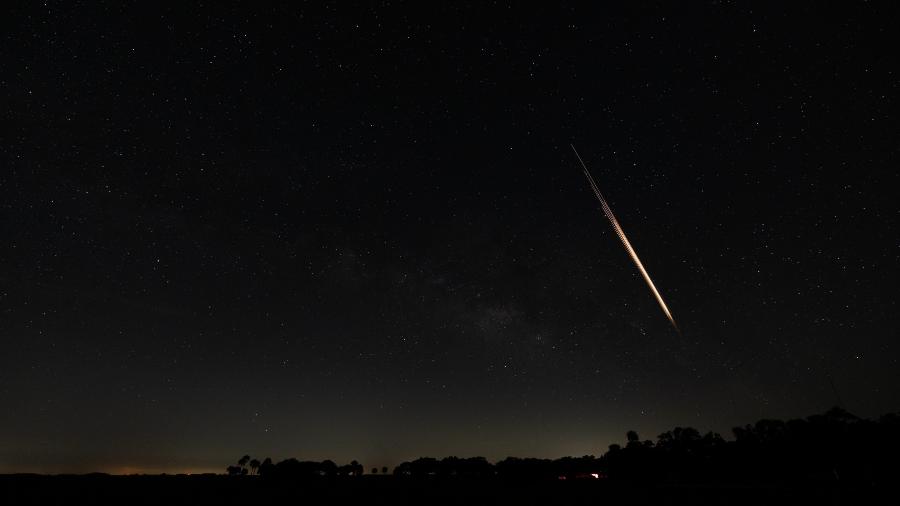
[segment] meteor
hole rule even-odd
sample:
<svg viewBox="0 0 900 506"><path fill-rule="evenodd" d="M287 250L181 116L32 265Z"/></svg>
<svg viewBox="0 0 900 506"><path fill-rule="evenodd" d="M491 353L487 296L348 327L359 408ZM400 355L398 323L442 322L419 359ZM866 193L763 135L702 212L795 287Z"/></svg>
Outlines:
<svg viewBox="0 0 900 506"><path fill-rule="evenodd" d="M681 333L672 315L659 292L654 284L624 232L622 228L612 211L582 159L575 148L573 144L570 144L583 169L584 174L588 181L594 194L600 202L603 212L608 219L627 252L637 267L659 304L668 319L678 333Z"/></svg>

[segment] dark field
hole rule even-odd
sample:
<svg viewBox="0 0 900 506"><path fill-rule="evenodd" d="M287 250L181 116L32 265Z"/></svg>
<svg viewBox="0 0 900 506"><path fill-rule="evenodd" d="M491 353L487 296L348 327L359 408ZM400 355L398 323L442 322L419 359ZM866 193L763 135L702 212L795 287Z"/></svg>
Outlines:
<svg viewBox="0 0 900 506"><path fill-rule="evenodd" d="M0 504L12 505L35 504L126 504L149 505L188 504L533 504L610 504L619 505L700 504L759 505L776 504L871 504L884 495L872 488L845 488L837 485L799 486L712 485L644 486L594 480L540 481L522 481L459 479L415 479L380 476L349 477L308 481L274 482L257 477L234 477L214 475L128 476L93 475L74 476L0 475Z"/></svg>

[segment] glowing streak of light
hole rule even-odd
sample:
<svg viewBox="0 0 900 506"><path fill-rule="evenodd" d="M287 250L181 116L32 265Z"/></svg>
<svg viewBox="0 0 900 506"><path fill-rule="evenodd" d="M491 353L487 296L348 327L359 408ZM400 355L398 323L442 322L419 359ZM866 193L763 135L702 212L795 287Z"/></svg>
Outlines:
<svg viewBox="0 0 900 506"><path fill-rule="evenodd" d="M663 311L675 329L679 331L678 327L672 315L660 294L643 265L608 204L606 200L602 195L597 185L574 146L570 144L578 159L582 166L584 174L588 181L593 192L600 202L604 213L612 225L615 232L651 290Z"/></svg>

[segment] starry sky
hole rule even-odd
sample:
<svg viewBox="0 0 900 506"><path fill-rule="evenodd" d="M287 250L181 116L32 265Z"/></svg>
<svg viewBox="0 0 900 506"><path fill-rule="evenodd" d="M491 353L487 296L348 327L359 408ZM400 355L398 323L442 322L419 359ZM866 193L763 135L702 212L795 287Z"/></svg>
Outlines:
<svg viewBox="0 0 900 506"><path fill-rule="evenodd" d="M381 2L367 7L327 4L161 6L48 2L7 7L0 46L0 345L0 472L140 472L221 471L240 456L360 461L370 468L423 456L527 456L600 455L632 428L648 439L679 424L723 432L757 419L807 416L839 404L869 418L900 408L898 321L897 93L900 74L893 48L898 17L890 3L757 5L741 2L648 3L629 8L570 4L528 10L501 3L450 4ZM684 332L674 332L603 215L568 144L576 145Z"/></svg>

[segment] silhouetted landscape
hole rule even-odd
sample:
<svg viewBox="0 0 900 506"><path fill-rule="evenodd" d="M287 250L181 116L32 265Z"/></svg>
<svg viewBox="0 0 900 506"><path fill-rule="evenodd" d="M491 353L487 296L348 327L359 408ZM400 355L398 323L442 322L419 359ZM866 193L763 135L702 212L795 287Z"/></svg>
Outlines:
<svg viewBox="0 0 900 506"><path fill-rule="evenodd" d="M837 406L826 413L788 421L765 419L733 429L733 439L687 427L676 427L651 439L643 439L635 431L628 431L623 445L613 444L599 457L592 455L551 459L509 457L493 464L483 457L424 457L398 464L391 472L387 467L367 469L356 460L341 466L329 460L318 462L289 458L276 463L267 457L260 461L247 454L223 468L223 474L114 476L99 473L84 475L7 475L0 478L3 504L61 504L70 502L100 504L156 504L187 500L193 504L241 504L255 501L400 504L541 503L602 502L613 504L854 504L888 492L900 468L896 455L900 454L900 413L889 413L876 420L862 419Z"/></svg>
<svg viewBox="0 0 900 506"><path fill-rule="evenodd" d="M0 70L0 505L414 505L453 504L666 505L872 504L894 496L900 465L900 362L898 117L900 6L897 2L764 2L709 0L686 2L6 2Z"/></svg>

